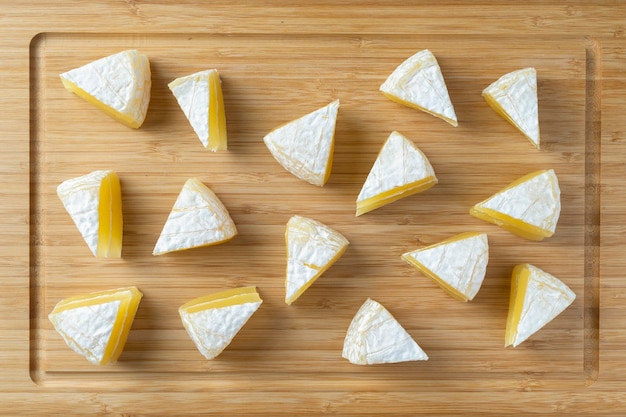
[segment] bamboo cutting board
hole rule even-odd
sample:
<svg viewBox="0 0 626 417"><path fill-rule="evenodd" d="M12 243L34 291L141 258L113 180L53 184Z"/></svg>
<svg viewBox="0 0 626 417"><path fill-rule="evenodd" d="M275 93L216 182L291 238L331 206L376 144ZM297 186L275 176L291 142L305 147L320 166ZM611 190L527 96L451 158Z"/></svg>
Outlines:
<svg viewBox="0 0 626 417"><path fill-rule="evenodd" d="M622 162L625 155L623 109L625 47L618 32L603 38L590 23L584 35L574 26L529 34L524 32L527 9L519 6L510 27L480 32L476 17L444 32L402 26L391 31L388 21L367 23L378 14L407 23L406 10L418 10L452 25L451 5L410 8L371 4L367 15L357 6L312 5L304 15L272 4L240 5L248 20L237 20L237 11L216 7L215 15L202 15L218 25L207 31L200 16L164 17L187 7L128 3L128 8L103 2L75 14L107 12L119 17L110 30L87 28L90 19L68 18L60 7L47 9L60 20L46 27L39 18L25 16L34 33L12 45L30 76L19 78L17 68L9 67L18 81L14 101L31 111L4 123L25 134L27 144L1 154L8 169L3 178L26 186L25 191L6 189L7 214L31 208L27 221L10 223L4 232L7 268L16 282L6 284L4 315L7 378L0 384L2 413L134 415L157 414L426 414L554 412L616 415L624 412L621 349L624 286L620 282L623 221ZM116 365L95 368L68 348L46 318L56 303L69 295L135 284L144 295L124 352ZM149 55L152 73L152 101L143 128L131 131L63 89L58 74L130 47ZM562 212L555 236L542 242L528 242L468 215L469 208L524 174L549 167L557 172L562 190ZM122 260L94 259L55 194L59 182L98 169L114 169L122 181L125 247ZM275 127L335 100L340 100L333 168L329 183L323 189L300 181L279 167L263 144L262 137ZM194 176L212 188L228 208L240 234L227 244L152 257L153 246L184 181ZM465 231L487 232L490 240L490 261L483 287L472 303L457 302L400 259L401 254ZM440 181L434 188L355 218L355 199L380 147L393 129L413 140L429 158ZM176 309L191 298L243 285L256 285L265 303L222 354L212 362L203 359L183 329ZM559 317L516 349L503 349L511 269L523 261L535 264L560 278L577 293L577 300ZM353 316L368 296L384 304L429 355L430 361L367 367L353 366L341 357L343 338ZM352 243L343 257L291 306L284 305L285 224L294 213L312 217L342 232ZM377 88L405 58L426 47L438 57L460 123L457 129L430 115L391 103ZM230 151L214 154L203 149L166 85L176 77L215 67L222 77ZM537 68L542 149L537 152L523 136L490 109L480 91L504 73L528 66ZM558 9L575 20L581 9ZM351 26L332 25L355 14ZM616 9L606 16L626 16L626 10Z"/></svg>

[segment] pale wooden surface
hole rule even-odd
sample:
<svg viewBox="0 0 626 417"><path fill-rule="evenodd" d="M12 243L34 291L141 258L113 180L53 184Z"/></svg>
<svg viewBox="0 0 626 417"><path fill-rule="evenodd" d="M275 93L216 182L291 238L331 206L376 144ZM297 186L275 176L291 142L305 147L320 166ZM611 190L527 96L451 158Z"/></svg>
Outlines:
<svg viewBox="0 0 626 417"><path fill-rule="evenodd" d="M624 366L624 225L623 159L625 155L624 97L626 86L624 27L626 8L600 4L486 3L461 9L453 1L436 4L322 2L295 8L284 2L242 2L237 6L130 2L49 3L5 3L0 19L6 29L1 41L2 131L2 265L0 413L7 415L289 414L464 414L545 413L618 415L626 413ZM59 299L78 292L135 284L145 293L125 351L117 365L95 369L68 349L44 318ZM122 127L61 88L57 73L130 46L150 55L153 74L153 98L145 125L137 131ZM524 173L550 167L558 171L563 193L563 212L555 237L540 243L526 242L467 215L470 206ZM63 179L101 168L116 169L122 180L125 220L124 259L118 262L93 259L53 192ZM262 135L277 125L337 99L341 100L333 174L324 189L302 183L282 170L262 144ZM153 258L150 252L178 191L187 177L196 175L221 197L239 227L239 237L224 245ZM399 259L401 253L466 230L488 231L492 249L487 278L475 301L458 303ZM441 182L435 188L355 219L353 202L382 142L394 128L414 140L429 157ZM518 349L502 349L510 269L518 262L532 262L562 278L579 296L569 310ZM265 303L225 352L215 362L204 361L184 333L175 308L192 297L238 285L257 285ZM430 355L430 362L355 368L340 357L343 336L354 313L367 296L385 304ZM295 213L314 217L344 233L352 243L345 255L290 308L283 303L284 223ZM388 73L407 56L421 48L430 48L439 58L460 123L456 129L431 116L393 104L376 90ZM213 154L202 149L165 85L174 77L217 66L223 78L230 140L228 153ZM533 64L538 70L543 151L539 152L485 105L479 91L504 72Z"/></svg>

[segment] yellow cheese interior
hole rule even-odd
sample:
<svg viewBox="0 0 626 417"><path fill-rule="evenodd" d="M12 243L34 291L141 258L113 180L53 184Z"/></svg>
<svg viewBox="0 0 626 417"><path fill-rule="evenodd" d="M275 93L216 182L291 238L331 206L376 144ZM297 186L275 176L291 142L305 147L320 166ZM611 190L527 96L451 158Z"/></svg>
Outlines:
<svg viewBox="0 0 626 417"><path fill-rule="evenodd" d="M221 83L218 72L216 71L211 71L209 75L209 124L208 144L207 148L213 151L227 150L227 140L226 121Z"/></svg>
<svg viewBox="0 0 626 417"><path fill-rule="evenodd" d="M110 361L115 362L119 357L123 350L129 334L133 321L141 299L143 295L135 288L131 288L131 295L124 300L123 301L120 306L120 310L114 327L112 336L103 359L103 363Z"/></svg>
<svg viewBox="0 0 626 417"><path fill-rule="evenodd" d="M390 94L386 92L382 92L386 97L395 102L411 108L417 109L425 112L441 119L449 123L453 126L458 127L458 121L448 118L441 114L437 113L411 102L406 101L394 95Z"/></svg>
<svg viewBox="0 0 626 417"><path fill-rule="evenodd" d="M96 253L97 257L112 258L117 258L121 257L123 229L123 225L121 201L121 189L119 180L117 176L114 172L110 172L103 180L100 187L100 196L98 210L99 225L98 232L98 243Z"/></svg>
<svg viewBox="0 0 626 417"><path fill-rule="evenodd" d="M553 235L550 231L543 229L494 210L481 207L474 207L469 210L471 215L482 220L495 224L521 237L535 241L540 241Z"/></svg>
<svg viewBox="0 0 626 417"><path fill-rule="evenodd" d="M254 286L243 287L225 291L197 298L186 303L179 308L180 311L185 311L190 314L205 310L220 308L247 303L257 302L262 301Z"/></svg>
<svg viewBox="0 0 626 417"><path fill-rule="evenodd" d="M513 344L517 335L517 330L524 305L524 300L530 276L530 270L524 265L517 265L513 270L510 295L509 307L506 326L505 341L505 347Z"/></svg>
<svg viewBox="0 0 626 417"><path fill-rule="evenodd" d="M502 227L507 230L521 237L535 241L539 241L552 236L553 234L550 230L542 229L538 227L497 211L480 206L480 203L470 209L470 214L475 217L480 219ZM502 192L518 185L546 172L545 169L528 174L511 183L500 192Z"/></svg>
<svg viewBox="0 0 626 417"><path fill-rule="evenodd" d="M425 275L431 279L452 297L462 301L468 301L468 298L462 293L453 287L424 265L411 256L405 253L402 257L405 261L419 270ZM474 236L479 235L479 233L471 232L465 232L454 237L424 248L427 249L442 245L451 243Z"/></svg>
<svg viewBox="0 0 626 417"><path fill-rule="evenodd" d="M58 303L52 312L51 315L76 308L107 303L119 300L120 304L116 319L100 365L104 365L110 362L116 361L122 353L136 313L139 303L143 295L136 287L123 288L92 293L68 298Z"/></svg>
<svg viewBox="0 0 626 417"><path fill-rule="evenodd" d="M484 98L492 109L520 131L535 147L539 148L538 144L534 142L534 140L529 137L524 131L502 107L490 94L484 94Z"/></svg>
<svg viewBox="0 0 626 417"><path fill-rule="evenodd" d="M331 142L329 154L326 165L326 168L322 184L326 184L330 177L332 169L334 150L334 134Z"/></svg>
<svg viewBox="0 0 626 417"><path fill-rule="evenodd" d="M63 84L66 89L72 92L93 105L117 121L131 128L139 128L141 124L136 120L129 116L123 114L102 102L79 87L74 83L64 78L61 78Z"/></svg>
<svg viewBox="0 0 626 417"><path fill-rule="evenodd" d="M356 216L359 216L387 204L391 203L400 199L426 190L434 186L437 182L436 178L433 175L422 180L394 188L364 200L357 201L357 207Z"/></svg>

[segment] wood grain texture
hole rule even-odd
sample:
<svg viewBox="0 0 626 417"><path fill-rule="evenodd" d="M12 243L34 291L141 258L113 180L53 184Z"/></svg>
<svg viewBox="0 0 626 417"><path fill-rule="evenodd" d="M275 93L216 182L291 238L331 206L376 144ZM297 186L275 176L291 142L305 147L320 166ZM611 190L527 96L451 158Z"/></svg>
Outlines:
<svg viewBox="0 0 626 417"><path fill-rule="evenodd" d="M12 31L0 40L3 96L0 126L4 134L1 175L3 204L2 281L0 413L7 415L308 414L482 415L511 413L624 414L624 364L624 222L623 161L625 154L624 93L626 89L624 27L625 7L608 4L524 2L514 5L486 1L467 9L450 0L431 5L402 2L314 2L303 8L286 2L241 2L236 9L222 3L204 7L192 2L98 2L78 8L70 3L12 2L0 18ZM117 365L96 369L68 349L44 317L58 300L74 293L136 284L145 294L126 348ZM149 55L153 73L153 96L145 125L137 131L121 126L62 88L58 73L125 48L136 48ZM556 236L543 242L527 242L469 216L468 208L526 172L553 167L561 179L563 209ZM62 180L101 168L116 169L122 181L125 228L123 260L106 261L93 258L54 193ZM341 99L332 176L324 189L305 184L284 171L264 147L261 137L274 127L336 99ZM210 186L228 207L240 234L224 245L153 257L152 246L183 182L194 175ZM459 303L400 260L399 254L467 230L489 232L491 257L485 284L472 303ZM441 182L433 188L355 219L354 201L380 146L391 130L398 130L417 143L430 160ZM518 262L531 262L562 278L579 296L566 312L516 350L502 348L511 268ZM195 296L242 285L257 285L265 303L218 360L205 362L185 333L175 309ZM350 320L366 297L375 298L390 310L430 355L429 362L355 368L340 357L343 338ZM284 304L284 224L293 213L313 217L340 231L352 242L346 254L291 307ZM378 92L378 86L403 59L422 48L430 48L439 59L460 123L456 129L433 117L392 103ZM229 152L217 154L204 151L166 85L178 76L213 67L221 70L229 135ZM502 73L532 64L538 71L543 149L539 152L486 105L479 92Z"/></svg>

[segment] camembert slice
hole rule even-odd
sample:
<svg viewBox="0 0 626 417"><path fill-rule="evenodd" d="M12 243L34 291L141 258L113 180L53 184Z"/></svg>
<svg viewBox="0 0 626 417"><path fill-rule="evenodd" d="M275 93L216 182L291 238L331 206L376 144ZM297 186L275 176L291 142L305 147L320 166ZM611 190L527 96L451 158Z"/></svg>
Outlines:
<svg viewBox="0 0 626 417"><path fill-rule="evenodd" d="M380 304L369 298L361 307L353 318L345 337L342 356L353 364L366 365L423 360L428 360L428 356L408 333L390 313Z"/></svg>
<svg viewBox="0 0 626 417"><path fill-rule="evenodd" d="M523 238L536 241L542 240L554 234L560 214L560 190L558 180L554 170L544 170L531 173L512 183L502 190L486 200L477 204L470 209L470 214L478 218L500 226Z"/></svg>
<svg viewBox="0 0 626 417"><path fill-rule="evenodd" d="M115 172L111 171L99 170L80 177L66 180L57 187L57 194L77 227L94 256L109 258L121 258L123 226L120 182Z"/></svg>
<svg viewBox="0 0 626 417"><path fill-rule="evenodd" d="M338 260L350 244L344 236L327 226L315 220L295 215L287 223L285 236L287 251L287 264L285 285L286 291L285 302L289 305L297 299L334 263Z"/></svg>
<svg viewBox="0 0 626 417"><path fill-rule="evenodd" d="M181 191L165 224L153 251L153 255L160 255L165 253L198 247L218 244L228 241L237 235L237 229L226 208L216 195L210 189L195 178L187 180Z"/></svg>
<svg viewBox="0 0 626 417"><path fill-rule="evenodd" d="M334 139L336 122L340 101L336 100L326 106L275 129L264 137L264 142L275 159L289 172L298 178L317 186L323 186L328 180L331 173L334 148Z"/></svg>
<svg viewBox="0 0 626 417"><path fill-rule="evenodd" d="M485 276L489 257L488 237L485 233L470 233L463 233L433 245L403 254L401 258L430 278L453 297L463 301L471 301L478 292Z"/></svg>
<svg viewBox="0 0 626 417"><path fill-rule="evenodd" d="M530 264L522 264L515 267L512 275L511 292L505 339L505 346L518 346L564 311L576 298L575 293L561 281L552 275Z"/></svg>
<svg viewBox="0 0 626 417"><path fill-rule="evenodd" d="M181 108L204 147L214 152L227 149L227 138L226 121L220 77L216 69L212 69L199 72L183 77L178 78L167 85L177 100Z"/></svg>
<svg viewBox="0 0 626 417"><path fill-rule="evenodd" d="M393 131L384 144L357 198L356 205L356 217L400 199L429 189L438 182L433 169L427 157L418 149L416 145L398 132Z"/></svg>
<svg viewBox="0 0 626 417"><path fill-rule="evenodd" d="M409 107L421 110L442 119L456 127L458 122L440 67L434 55L428 50L423 50L413 55L398 66L380 87L380 91L391 100Z"/></svg>
<svg viewBox="0 0 626 417"><path fill-rule="evenodd" d="M263 303L255 287L243 287L197 298L186 303L179 308L179 313L183 324L190 337L200 352L205 358L210 360L218 356L231 342L235 336L259 307Z"/></svg>
<svg viewBox="0 0 626 417"><path fill-rule="evenodd" d="M60 75L64 87L93 105L114 119L131 128L139 128L144 122L150 101L151 75L149 61L146 55L141 54L135 50L126 50L110 56L105 57L64 73Z"/></svg>
<svg viewBox="0 0 626 417"><path fill-rule="evenodd" d="M135 286L74 296L63 300L58 303L48 317L56 330L62 337L68 346L94 364L101 365L116 361L122 353L140 301L143 295Z"/></svg>
<svg viewBox="0 0 626 417"><path fill-rule="evenodd" d="M533 68L524 68L504 75L482 91L483 96L487 102L493 109L521 132L536 148L540 149L540 135L538 115L537 80L536 70Z"/></svg>

